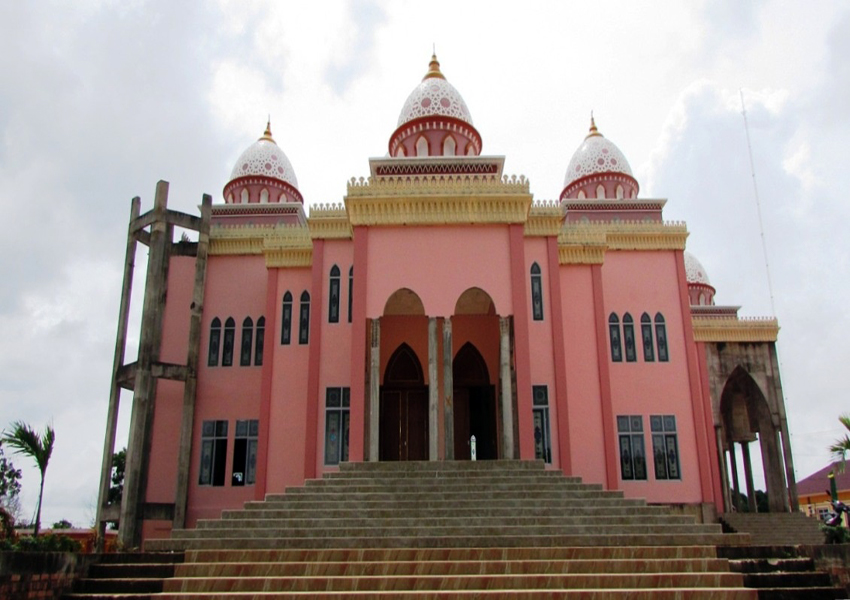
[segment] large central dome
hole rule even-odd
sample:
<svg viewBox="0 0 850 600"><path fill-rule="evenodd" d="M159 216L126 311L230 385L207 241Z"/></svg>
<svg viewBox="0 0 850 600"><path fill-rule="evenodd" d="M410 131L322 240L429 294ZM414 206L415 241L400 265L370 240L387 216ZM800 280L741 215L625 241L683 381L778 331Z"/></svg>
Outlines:
<svg viewBox="0 0 850 600"><path fill-rule="evenodd" d="M472 125L472 119L465 102L455 87L446 80L439 68L439 63L434 55L431 60L428 71L421 82L409 95L399 116L397 127L417 118L438 115L453 117Z"/></svg>

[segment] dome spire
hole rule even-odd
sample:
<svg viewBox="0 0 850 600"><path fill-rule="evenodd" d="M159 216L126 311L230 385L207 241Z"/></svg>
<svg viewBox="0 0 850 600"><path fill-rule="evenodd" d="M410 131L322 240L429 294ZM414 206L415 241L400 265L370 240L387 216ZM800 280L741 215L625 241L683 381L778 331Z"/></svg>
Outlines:
<svg viewBox="0 0 850 600"><path fill-rule="evenodd" d="M602 136L602 134L598 131L593 114L593 111L591 111L590 127L589 132L585 139L594 136Z"/></svg>
<svg viewBox="0 0 850 600"><path fill-rule="evenodd" d="M263 140L271 142L276 144L275 140L273 139L272 134L270 127L270 114L267 121L267 125L263 135L258 141L262 141Z"/></svg>
<svg viewBox="0 0 850 600"><path fill-rule="evenodd" d="M435 48L429 65L429 69L425 76L423 77L423 81L429 78L436 78L445 79L444 75L440 72L440 64L436 57Z"/></svg>

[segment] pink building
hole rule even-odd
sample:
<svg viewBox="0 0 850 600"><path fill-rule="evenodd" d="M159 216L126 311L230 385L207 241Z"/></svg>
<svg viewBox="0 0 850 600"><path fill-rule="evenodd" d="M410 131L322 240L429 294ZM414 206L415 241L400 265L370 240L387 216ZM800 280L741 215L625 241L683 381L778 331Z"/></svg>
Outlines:
<svg viewBox="0 0 850 600"><path fill-rule="evenodd" d="M151 248L138 362L122 364L132 264L128 261L104 459L104 477L109 473L120 386L135 391L121 524L122 541L129 546L171 531L336 469L344 461L540 459L550 467L648 501L680 505L707 520L732 507L731 489L739 489L735 443L749 462L749 442L760 441L773 511L796 508L793 471L774 345L778 328L774 320L739 320L736 307L715 307L713 288L699 263L685 252L687 227L662 220L665 200L638 198L639 187L622 152L593 123L569 163L559 202L533 202L528 180L502 174L504 157L482 155L482 138L461 95L444 77L434 56L426 74L404 103L385 158L369 159L370 176L349 181L343 204L312 207L307 215L291 163L269 129L238 158L218 204L205 197L201 217L178 214L166 208L167 183L159 183L155 208L142 216L134 200L127 254L141 241ZM173 226L199 230L198 242L174 242ZM101 503L99 520L114 518L118 509Z"/></svg>

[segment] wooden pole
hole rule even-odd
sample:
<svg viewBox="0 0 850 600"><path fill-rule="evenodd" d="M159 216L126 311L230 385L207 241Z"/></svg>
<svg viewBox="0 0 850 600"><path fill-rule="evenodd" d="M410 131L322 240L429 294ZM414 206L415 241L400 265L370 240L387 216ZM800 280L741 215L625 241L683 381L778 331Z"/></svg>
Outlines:
<svg viewBox="0 0 850 600"><path fill-rule="evenodd" d="M131 209L126 248L122 291L111 381L101 475L96 516L97 537L96 541L97 551L102 553L105 533L104 510L107 504L109 491L111 484L112 460L114 451L121 390L118 380L119 371L123 365L125 352L136 248L136 238L132 223L140 216L140 197L134 197L131 202Z"/></svg>
<svg viewBox="0 0 850 600"><path fill-rule="evenodd" d="M185 518L187 505L195 406L200 349L201 323L204 299L206 266L208 253L212 197L204 193L201 211L201 224L197 249L193 295L191 308L187 363L187 377L184 388L182 420L178 456L178 466L174 516L172 525L174 529L185 527Z"/></svg>

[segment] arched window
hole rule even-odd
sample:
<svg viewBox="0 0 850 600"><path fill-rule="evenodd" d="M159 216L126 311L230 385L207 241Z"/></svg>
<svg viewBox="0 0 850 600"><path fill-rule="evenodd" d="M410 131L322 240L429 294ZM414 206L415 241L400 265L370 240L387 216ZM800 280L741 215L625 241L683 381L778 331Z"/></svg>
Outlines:
<svg viewBox="0 0 850 600"><path fill-rule="evenodd" d="M625 313L623 317L623 334L625 345L626 362L636 362L636 350L633 319L629 313Z"/></svg>
<svg viewBox="0 0 850 600"><path fill-rule="evenodd" d="M230 193L227 198L227 203L233 204L232 203L234 202L233 195L234 194Z"/></svg>
<svg viewBox="0 0 850 600"><path fill-rule="evenodd" d="M605 191L604 186L600 184L600 185L597 186L596 191L596 195L597 199L604 199L605 197Z"/></svg>
<svg viewBox="0 0 850 600"><path fill-rule="evenodd" d="M291 340L292 309L293 301L292 295L288 290L283 297L281 327L281 345L289 345Z"/></svg>
<svg viewBox="0 0 850 600"><path fill-rule="evenodd" d="M578 194L577 195L577 199L586 199L586 195L584 191L585 190L579 190Z"/></svg>
<svg viewBox="0 0 850 600"><path fill-rule="evenodd" d="M217 317L212 320L210 327L209 353L208 356L208 366L218 366L221 341L221 320Z"/></svg>
<svg viewBox="0 0 850 600"><path fill-rule="evenodd" d="M616 198L619 199L623 199L624 197L624 190L622 186L618 184L616 188Z"/></svg>
<svg viewBox="0 0 850 600"><path fill-rule="evenodd" d="M443 156L455 156L456 152L456 143L454 139L451 135L447 135L443 142Z"/></svg>
<svg viewBox="0 0 850 600"><path fill-rule="evenodd" d="M262 315L257 321L257 325L255 342L254 361L254 366L261 366L263 363L264 339L264 335L265 319Z"/></svg>
<svg viewBox="0 0 850 600"><path fill-rule="evenodd" d="M536 262L532 264L530 272L531 276L531 286L532 306L533 320L538 321L543 319L542 279L541 270L538 264Z"/></svg>
<svg viewBox="0 0 850 600"><path fill-rule="evenodd" d="M475 155L475 150L473 145L471 142L467 144L466 151L466 155L471 156Z"/></svg>
<svg viewBox="0 0 850 600"><path fill-rule="evenodd" d="M340 270L337 265L333 265L330 271L329 286L329 297L328 320L331 323L339 323L340 293Z"/></svg>
<svg viewBox="0 0 850 600"><path fill-rule="evenodd" d="M702 306L706 305L706 297L704 293L702 291L699 295L699 305Z"/></svg>
<svg viewBox="0 0 850 600"><path fill-rule="evenodd" d="M262 203L268 203L269 201L269 194L268 190L264 188L265 189L261 189L259 202Z"/></svg>
<svg viewBox="0 0 850 600"><path fill-rule="evenodd" d="M303 345L309 343L309 329L310 307L310 295L306 290L301 294L300 301L299 336L299 344Z"/></svg>
<svg viewBox="0 0 850 600"><path fill-rule="evenodd" d="M400 145L397 149L395 155L397 157L403 157L405 156L405 152L404 147Z"/></svg>
<svg viewBox="0 0 850 600"><path fill-rule="evenodd" d="M423 157L427 157L429 154L428 141L423 135L416 141L416 156Z"/></svg>
<svg viewBox="0 0 850 600"><path fill-rule="evenodd" d="M249 202L249 193L247 189L248 188L243 188L241 194L241 203L246 204Z"/></svg>
<svg viewBox="0 0 850 600"><path fill-rule="evenodd" d="M642 337L644 358L646 362L651 362L655 360L654 355L654 347L652 331L652 325L650 316L646 313L643 313L641 317L641 333Z"/></svg>
<svg viewBox="0 0 850 600"><path fill-rule="evenodd" d="M668 347L667 343L666 328L664 317L660 312L655 315L655 324L656 342L658 350L658 360L664 362L669 361Z"/></svg>
<svg viewBox="0 0 850 600"><path fill-rule="evenodd" d="M622 351L620 327L620 323L617 314L612 312L609 317L608 321L609 325L609 337L611 349L611 357L613 362L622 362Z"/></svg>
<svg viewBox="0 0 850 600"><path fill-rule="evenodd" d="M353 265L349 268L348 279L348 323L352 323L353 289Z"/></svg>
<svg viewBox="0 0 850 600"><path fill-rule="evenodd" d="M225 322L222 358L222 366L232 366L233 362L233 357L235 338L235 320L230 316Z"/></svg>
<svg viewBox="0 0 850 600"><path fill-rule="evenodd" d="M242 338L240 350L240 366L250 366L251 362L251 357L253 345L253 321L250 317L246 317L243 322L242 327Z"/></svg>

